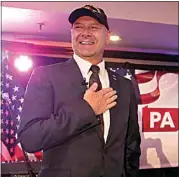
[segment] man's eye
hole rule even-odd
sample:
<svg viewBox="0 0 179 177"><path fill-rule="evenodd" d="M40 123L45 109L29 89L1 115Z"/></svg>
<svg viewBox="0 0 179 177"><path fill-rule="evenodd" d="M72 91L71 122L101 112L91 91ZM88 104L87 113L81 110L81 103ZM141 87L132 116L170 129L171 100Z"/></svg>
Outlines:
<svg viewBox="0 0 179 177"><path fill-rule="evenodd" d="M81 29L83 27L81 26L75 26L76 29Z"/></svg>
<svg viewBox="0 0 179 177"><path fill-rule="evenodd" d="M92 29L95 30L99 29L100 28L96 26L92 26Z"/></svg>

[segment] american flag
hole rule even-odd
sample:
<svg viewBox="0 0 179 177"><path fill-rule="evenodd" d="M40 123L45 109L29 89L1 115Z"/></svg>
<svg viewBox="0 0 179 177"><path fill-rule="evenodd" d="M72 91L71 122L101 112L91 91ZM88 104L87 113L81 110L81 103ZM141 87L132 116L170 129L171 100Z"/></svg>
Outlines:
<svg viewBox="0 0 179 177"><path fill-rule="evenodd" d="M19 126L20 120L20 116L22 109L24 98L25 89L18 78L17 71L13 69L12 62L13 61L11 57L7 51L3 51L2 60L1 84L1 138L2 136L1 143L2 150L1 153L1 162L9 162L24 161L24 153L20 144L17 140L17 131ZM38 161L42 159L42 152L31 153L26 153L30 161Z"/></svg>
<svg viewBox="0 0 179 177"><path fill-rule="evenodd" d="M15 154L15 150L17 142L16 143L17 137L17 130L19 125L20 119L20 114L22 110L22 106L24 99L24 95L25 89L22 87L15 74L12 70L10 65L10 61L8 57L8 53L7 51L3 51L2 59L2 63L1 84L1 128L2 146L7 149L6 153L2 152L2 156L0 156L8 161L10 156L12 158Z"/></svg>

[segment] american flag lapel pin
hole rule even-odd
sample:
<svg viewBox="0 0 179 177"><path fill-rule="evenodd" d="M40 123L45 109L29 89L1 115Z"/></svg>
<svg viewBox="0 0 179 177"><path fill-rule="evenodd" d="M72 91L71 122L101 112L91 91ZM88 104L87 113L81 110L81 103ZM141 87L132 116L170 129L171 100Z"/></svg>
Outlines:
<svg viewBox="0 0 179 177"><path fill-rule="evenodd" d="M112 75L113 80L117 80L116 76L114 75Z"/></svg>

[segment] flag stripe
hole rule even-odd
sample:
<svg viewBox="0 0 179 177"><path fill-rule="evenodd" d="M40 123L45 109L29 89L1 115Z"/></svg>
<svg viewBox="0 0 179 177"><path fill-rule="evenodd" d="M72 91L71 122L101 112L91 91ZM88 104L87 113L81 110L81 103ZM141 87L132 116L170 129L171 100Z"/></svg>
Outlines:
<svg viewBox="0 0 179 177"><path fill-rule="evenodd" d="M1 158L2 163L4 161L8 161L12 160L9 152L7 148L3 142L1 140L1 149L2 147L1 151L1 155L2 159Z"/></svg>

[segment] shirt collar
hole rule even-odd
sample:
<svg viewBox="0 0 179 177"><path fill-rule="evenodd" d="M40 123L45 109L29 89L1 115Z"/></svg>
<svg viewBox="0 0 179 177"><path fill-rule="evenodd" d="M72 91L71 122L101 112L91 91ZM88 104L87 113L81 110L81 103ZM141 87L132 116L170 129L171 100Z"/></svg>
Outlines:
<svg viewBox="0 0 179 177"><path fill-rule="evenodd" d="M92 64L89 62L83 59L74 53L73 56L73 57L78 65L80 69L83 76L88 74L91 66ZM105 63L103 59L102 62L101 62L96 66L99 66L100 70L100 73L99 73L102 77L105 76Z"/></svg>

